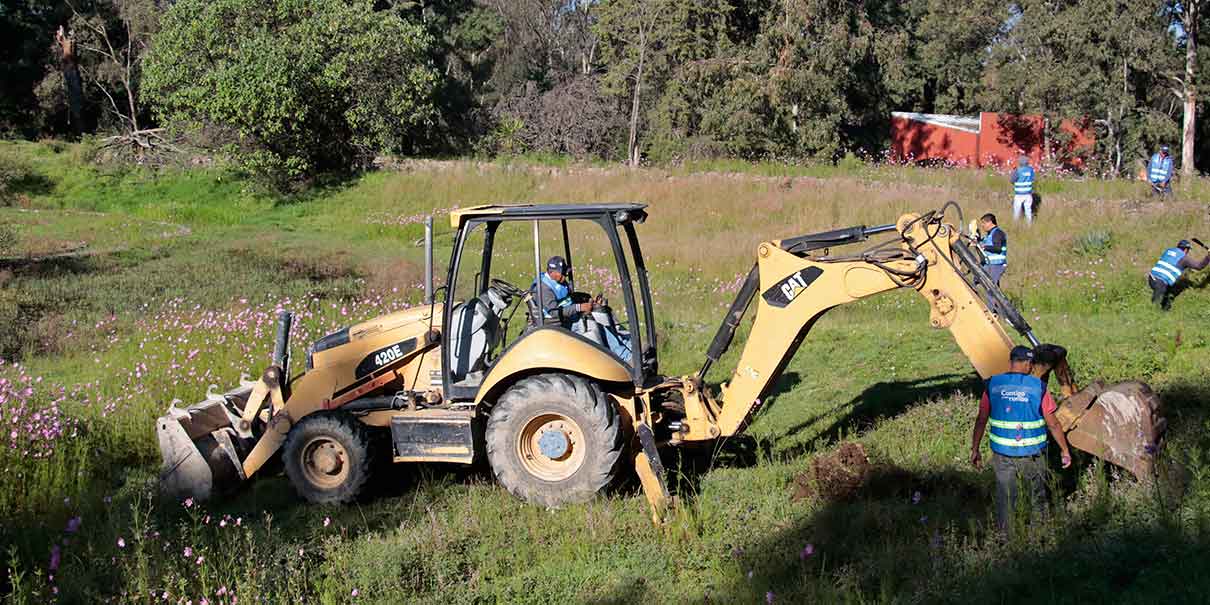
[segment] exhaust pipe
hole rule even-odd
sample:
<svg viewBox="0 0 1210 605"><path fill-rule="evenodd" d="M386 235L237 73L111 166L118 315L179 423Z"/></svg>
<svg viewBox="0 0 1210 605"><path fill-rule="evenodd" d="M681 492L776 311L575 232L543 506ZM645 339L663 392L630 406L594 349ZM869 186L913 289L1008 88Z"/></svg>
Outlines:
<svg viewBox="0 0 1210 605"><path fill-rule="evenodd" d="M427 216L424 221L425 235L425 248L424 252L425 258L425 296L424 303L430 305L434 303L433 280L433 220L432 216Z"/></svg>
<svg viewBox="0 0 1210 605"><path fill-rule="evenodd" d="M277 326L273 356L273 364L281 369L283 378L283 382L288 381L289 377L290 354L289 345L289 337L293 319L293 313L284 310L278 313Z"/></svg>

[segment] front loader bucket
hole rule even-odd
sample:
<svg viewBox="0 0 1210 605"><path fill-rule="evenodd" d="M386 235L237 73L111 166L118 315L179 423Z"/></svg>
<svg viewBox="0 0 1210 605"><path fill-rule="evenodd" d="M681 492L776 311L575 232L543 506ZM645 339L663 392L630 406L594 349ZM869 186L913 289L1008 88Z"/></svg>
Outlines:
<svg viewBox="0 0 1210 605"><path fill-rule="evenodd" d="M230 407L238 409L251 391L250 384L221 395L211 395L203 402L181 409L171 406L166 414L157 419L156 430L163 461L160 479L161 491L167 496L178 499L189 497L204 501L217 493L229 491L243 480L242 458L246 453L252 435L241 435L238 430L239 418Z"/></svg>
<svg viewBox="0 0 1210 605"><path fill-rule="evenodd" d="M1140 481L1154 477L1156 457L1160 450L1167 423L1161 415L1161 400L1145 383L1136 381L1122 382L1106 388L1099 380L1063 401L1057 415L1071 446L1091 454L1132 472Z"/></svg>

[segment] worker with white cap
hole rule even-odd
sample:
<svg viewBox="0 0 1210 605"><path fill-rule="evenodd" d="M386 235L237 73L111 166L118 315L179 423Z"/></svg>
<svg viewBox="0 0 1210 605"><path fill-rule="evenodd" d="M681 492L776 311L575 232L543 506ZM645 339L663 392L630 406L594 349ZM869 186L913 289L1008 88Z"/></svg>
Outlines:
<svg viewBox="0 0 1210 605"><path fill-rule="evenodd" d="M1171 186L1170 182L1173 175L1173 163L1167 145L1162 145L1159 151L1151 157L1148 167L1148 178L1154 193L1162 195L1171 193Z"/></svg>

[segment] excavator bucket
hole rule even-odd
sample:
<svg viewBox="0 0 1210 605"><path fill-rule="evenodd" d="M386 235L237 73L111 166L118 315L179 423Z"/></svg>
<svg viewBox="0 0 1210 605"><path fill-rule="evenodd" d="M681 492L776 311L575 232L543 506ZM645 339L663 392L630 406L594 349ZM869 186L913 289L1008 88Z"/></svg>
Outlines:
<svg viewBox="0 0 1210 605"><path fill-rule="evenodd" d="M252 391L254 383L246 383L241 387L220 395L209 394L206 400L183 409L178 408L173 404L165 415L157 419L156 430L163 461L160 478L161 491L169 497L205 500L215 494L230 491L243 480L243 467L241 461L250 448L251 435L239 432L240 416L232 412L242 408Z"/></svg>
<svg viewBox="0 0 1210 605"><path fill-rule="evenodd" d="M255 414L267 402L273 404L275 410L282 405L282 389L289 365L289 334L294 315L283 310L278 316L273 365L266 369L258 381L241 380L241 386L221 394L210 391L204 401L181 409L174 402L165 414L156 420L156 431L163 462L160 477L160 489L167 497L203 500L230 491L245 480L243 461L256 443L251 429Z"/></svg>
<svg viewBox="0 0 1210 605"><path fill-rule="evenodd" d="M1136 381L1123 382L1108 387L1098 381L1062 401L1056 415L1065 432L1070 445L1132 472L1138 479L1146 481L1154 477L1156 458L1162 445L1167 423L1161 414L1161 401L1147 384Z"/></svg>

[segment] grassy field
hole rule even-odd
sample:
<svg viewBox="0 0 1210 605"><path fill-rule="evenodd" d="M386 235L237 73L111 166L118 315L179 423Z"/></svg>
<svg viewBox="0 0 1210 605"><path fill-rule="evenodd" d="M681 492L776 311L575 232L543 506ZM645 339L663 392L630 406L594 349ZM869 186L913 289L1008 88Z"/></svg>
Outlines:
<svg viewBox="0 0 1210 605"><path fill-rule="evenodd" d="M265 195L233 173L216 168L157 172L92 166L77 145L0 143L0 156L17 157L30 168L12 207L0 207L0 221L14 225L21 241L0 263L0 420L7 429L0 455L0 540L8 572L3 592L6 602L221 603L626 603L736 603L1020 601L1203 602L1210 586L1210 340L1208 275L1195 273L1166 315L1150 308L1143 276L1161 250L1183 237L1210 235L1210 184L1198 179L1165 203L1146 198L1140 183L1041 179L1041 214L1031 228L1009 221L1006 178L991 173L882 166L794 167L721 163L638 171L532 162L416 162L288 199ZM1010 267L1003 284L1043 340L1068 346L1078 379L1145 379L1163 396L1171 428L1166 455L1184 467L1184 479L1147 488L1080 454L1072 469L1056 473L1053 515L1005 539L988 530L993 478L965 462L980 384L947 333L929 329L927 306L909 290L833 311L813 330L750 430L756 456L722 452L703 468L672 465L681 504L669 525L653 529L642 497L631 484L591 503L550 511L521 503L493 484L485 469L385 468L377 493L363 504L339 508L302 505L281 476L258 480L233 499L203 504L160 501L153 496L158 457L151 421L173 400L199 401L211 384L223 389L268 364L275 310L288 307L299 315L293 342L299 348L330 330L420 301L422 216L438 214L438 260L450 253L447 209L488 202L644 201L652 216L639 230L653 278L663 372L694 372L760 241L844 226L893 222L902 212L931 210L952 199L962 204L968 220L988 210L999 213L1010 238ZM895 468L849 501L792 500L793 480L818 455L849 439L861 442L876 462ZM605 256L577 256L579 273L589 275Z"/></svg>

